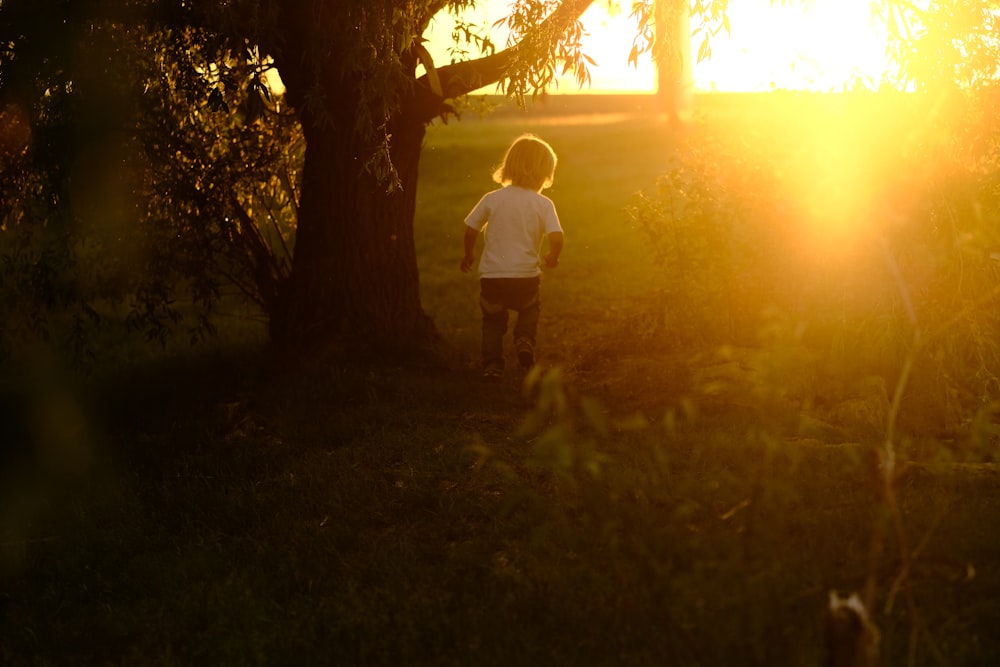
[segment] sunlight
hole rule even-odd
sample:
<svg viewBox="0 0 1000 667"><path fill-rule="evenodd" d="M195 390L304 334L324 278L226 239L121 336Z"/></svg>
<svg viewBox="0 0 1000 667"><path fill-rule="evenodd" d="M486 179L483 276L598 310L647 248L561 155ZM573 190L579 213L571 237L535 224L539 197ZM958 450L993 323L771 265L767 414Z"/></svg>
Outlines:
<svg viewBox="0 0 1000 667"><path fill-rule="evenodd" d="M875 87L886 71L886 32L871 15L871 0L816 0L805 5L771 6L769 0L753 0L733 5L730 10L732 30L728 38L723 34L714 41L711 59L695 65L696 86L702 90L758 92L772 90L807 90L825 92L840 90L859 82ZM695 49L701 43L696 38Z"/></svg>
<svg viewBox="0 0 1000 667"><path fill-rule="evenodd" d="M780 105L774 105L769 128L770 136L781 143L790 159L780 177L795 209L791 214L800 222L805 252L827 258L844 257L871 243L877 230L896 218L901 190L905 185L908 171L905 165L906 146L911 142L913 112L900 97L863 93L795 99L791 95Z"/></svg>
<svg viewBox="0 0 1000 667"><path fill-rule="evenodd" d="M628 59L636 33L636 20L630 16L631 0L619 0L616 8L609 12L605 3L597 2L583 15L582 22L587 33L582 41L584 52L597 63L589 69L593 82L588 92L600 94L611 93L630 93L653 92L655 88L656 73L654 65L648 55L640 57L636 67L629 65ZM570 78L561 86L565 92L577 92L568 88L576 85Z"/></svg>
<svg viewBox="0 0 1000 667"><path fill-rule="evenodd" d="M286 89L284 84L277 69L269 66L263 73L261 76L264 83L268 88L273 96L278 97L284 95Z"/></svg>
<svg viewBox="0 0 1000 667"><path fill-rule="evenodd" d="M732 3L728 11L731 24L731 34L723 32L713 39L711 59L696 62L702 36L696 34L692 40L694 90L704 92L764 92L775 90L837 91L861 82L875 87L886 71L886 32L873 22L870 0L815 0L787 5L772 5L771 0L744 0ZM561 81L555 93L647 93L655 91L655 69L647 56L641 57L637 68L627 64L636 30L635 20L630 16L632 0L617 0L617 8L609 12L606 2L595 2L581 19L588 34L583 38L583 51L598 64L591 68L592 85L580 90L570 75ZM446 64L450 59L452 18L439 15L430 29L428 47L437 64ZM483 0L466 15L468 20L486 27L507 15L510 0ZM506 42L504 35L494 35L499 48ZM481 92L494 92L493 86Z"/></svg>
<svg viewBox="0 0 1000 667"><path fill-rule="evenodd" d="M583 15L582 22L587 33L582 41L584 53L596 62L597 66L590 66L591 84L580 89L571 74L559 79L553 93L576 94L652 93L655 85L655 68L649 58L641 58L637 67L629 66L628 58L636 32L636 22L630 16L631 0L618 0L618 8L609 12L607 3L602 0L594 3ZM450 15L440 14L434 20L425 36L428 40L427 48L438 66L448 64L453 58L451 35L455 23ZM480 0L477 5L464 13L465 20L477 26L489 27L508 15L511 0ZM499 50L506 44L507 34L501 25L490 31L494 43ZM474 44L459 44L459 50L465 50L464 58L474 58L479 56ZM495 84L476 92L487 94L497 93Z"/></svg>

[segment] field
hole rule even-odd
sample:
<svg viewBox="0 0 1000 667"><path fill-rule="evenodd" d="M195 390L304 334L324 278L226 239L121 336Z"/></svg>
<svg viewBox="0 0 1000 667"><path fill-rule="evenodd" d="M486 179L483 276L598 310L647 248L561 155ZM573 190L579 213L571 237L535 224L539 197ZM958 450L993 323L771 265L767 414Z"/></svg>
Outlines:
<svg viewBox="0 0 1000 667"><path fill-rule="evenodd" d="M861 292L839 282L835 317L800 306L823 324L805 330L788 312L758 321L745 314L766 297L781 307L802 297L789 286L829 287L815 274L872 278L878 262L835 275L831 263L798 262L770 288L767 270L790 267L771 255L727 277L692 270L681 281L664 256L701 245L670 246L675 229L649 227L677 198L662 190L682 145L748 135L766 111L737 100L705 102L692 127L676 133L642 99L556 98L527 113L514 109L429 127L421 169L416 226L423 303L443 335L443 362L421 367L366 367L322 360L292 367L261 359L253 323L223 331L215 346L175 352L119 372L78 381L57 368L39 366L33 380L41 409L62 417L39 464L4 475L0 544L0 664L305 665L823 665L828 651L823 619L831 591L861 594L881 635L881 665L993 665L1000 656L1000 483L995 465L996 431L988 410L954 418L935 391L950 338L940 335L913 347L897 281ZM485 384L478 374L479 322L477 280L459 272L463 216L491 186L490 173L510 141L528 130L552 143L560 161L551 195L567 233L563 261L543 277L538 369L526 379L511 367L501 384ZM751 209L764 221L778 208L758 191L724 180L738 169L711 157L693 163L723 184L694 201L707 225ZM953 407L967 406L957 388Z"/></svg>

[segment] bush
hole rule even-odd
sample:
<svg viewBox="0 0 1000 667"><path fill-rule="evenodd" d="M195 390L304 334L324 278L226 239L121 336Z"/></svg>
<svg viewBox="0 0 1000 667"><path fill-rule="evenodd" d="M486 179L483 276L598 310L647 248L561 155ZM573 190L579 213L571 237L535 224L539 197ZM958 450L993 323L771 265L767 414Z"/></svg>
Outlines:
<svg viewBox="0 0 1000 667"><path fill-rule="evenodd" d="M995 216L999 167L988 151L976 157L959 151L945 123L928 123L919 104L867 95L847 95L827 100L777 97L763 102L753 120L738 128L696 124L654 190L640 193L631 208L632 217L647 234L661 275L660 296L654 317L669 338L680 343L756 345L776 321L785 321L812 353L813 368L799 370L825 379L808 402L824 402L835 387L850 387L871 377L881 378L890 393L906 379L902 419L915 433L943 435L971 425L982 411L995 412L998 393L1000 314L1000 247Z"/></svg>

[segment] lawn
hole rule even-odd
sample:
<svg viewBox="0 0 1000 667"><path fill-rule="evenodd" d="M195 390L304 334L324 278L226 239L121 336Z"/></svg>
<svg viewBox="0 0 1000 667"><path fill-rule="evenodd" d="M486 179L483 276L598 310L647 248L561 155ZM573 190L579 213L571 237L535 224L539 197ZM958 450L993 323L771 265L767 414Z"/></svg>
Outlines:
<svg viewBox="0 0 1000 667"><path fill-rule="evenodd" d="M824 611L831 590L865 595L881 634L882 665L993 665L1000 655L1000 478L989 457L962 456L967 432L922 432L903 415L894 472L875 462L886 438L833 417L879 406L867 382L842 381L782 329L750 346L678 343L660 317L669 296L651 237L628 211L668 168L680 140L654 115L620 102L595 116L554 99L548 107L429 127L422 165L416 225L422 296L445 341L445 363L420 368L370 367L323 359L291 366L262 358L254 346L227 344L172 353L112 375L77 381L55 367L38 365L33 376L34 411L61 417L37 463L5 474L0 523L0 664L305 665L825 665ZM529 130L551 142L560 161L551 195L567 233L562 265L543 277L538 371L526 379L512 369L500 384L483 384L476 369L479 333L476 279L459 271L463 216L492 185L489 174L510 141ZM699 117L697 132L730 131L738 110Z"/></svg>

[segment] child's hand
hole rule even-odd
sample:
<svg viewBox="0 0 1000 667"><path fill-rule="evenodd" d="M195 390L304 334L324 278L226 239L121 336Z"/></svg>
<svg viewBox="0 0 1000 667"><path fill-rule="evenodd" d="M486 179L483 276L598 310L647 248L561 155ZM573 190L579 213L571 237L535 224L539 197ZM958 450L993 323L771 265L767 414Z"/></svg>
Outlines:
<svg viewBox="0 0 1000 667"><path fill-rule="evenodd" d="M466 255L463 259L460 265L460 270L464 273L470 272L474 263L474 257L472 256Z"/></svg>
<svg viewBox="0 0 1000 667"><path fill-rule="evenodd" d="M552 253L545 254L544 261L545 267L552 269L557 268L558 264L558 257L553 255Z"/></svg>

